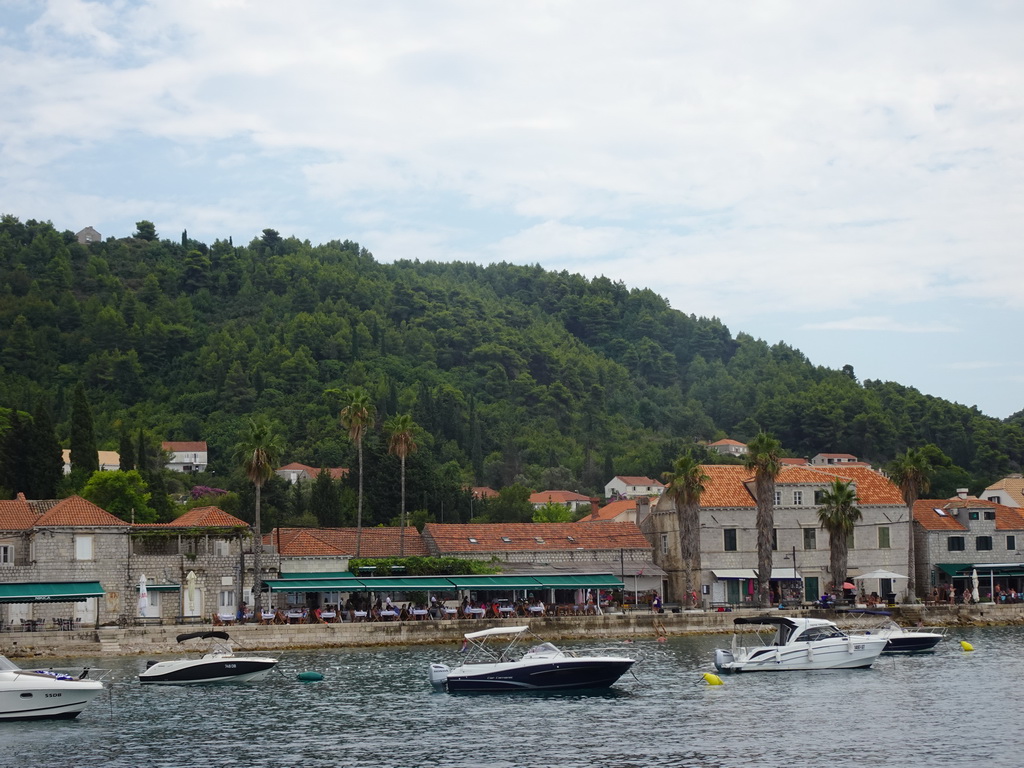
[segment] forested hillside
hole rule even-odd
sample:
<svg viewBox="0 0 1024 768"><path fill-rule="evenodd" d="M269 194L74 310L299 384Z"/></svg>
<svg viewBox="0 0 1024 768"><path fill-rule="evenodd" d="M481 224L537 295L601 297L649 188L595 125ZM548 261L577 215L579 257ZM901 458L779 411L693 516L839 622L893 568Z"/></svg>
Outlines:
<svg viewBox="0 0 1024 768"><path fill-rule="evenodd" d="M247 245L161 239L150 222L140 222L135 236L84 245L48 224L5 216L0 223L0 407L31 414L43 405L51 411L58 440L69 445L71 392L81 381L89 398L99 447L117 451L121 433L143 429L156 440L207 440L212 469L226 488L234 471L230 457L246 415L264 413L276 422L289 450L283 460L318 466L355 466L354 451L338 418L342 400L331 391L363 386L376 403L378 424L395 413L409 413L421 428L417 452L409 457L409 507L465 519L469 513L462 485L561 487L596 494L613 474L660 476L688 445L725 436L747 441L760 429L773 433L792 456L843 451L880 464L908 447L934 444L945 455L936 493L969 483L973 490L1021 466L1024 455L1024 418L1001 421L892 382L857 381L853 369L826 370L784 344L770 346L746 333L732 334L721 322L673 309L655 292L532 266L402 262L381 264L355 242L335 241L315 246L268 229ZM370 523L388 520L394 515L397 469L378 428L366 436L366 481Z"/></svg>

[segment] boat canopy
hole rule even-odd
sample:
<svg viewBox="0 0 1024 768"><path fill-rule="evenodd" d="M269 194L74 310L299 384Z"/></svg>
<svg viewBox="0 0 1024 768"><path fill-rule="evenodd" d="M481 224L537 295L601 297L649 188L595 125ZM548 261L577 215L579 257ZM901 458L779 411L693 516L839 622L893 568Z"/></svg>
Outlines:
<svg viewBox="0 0 1024 768"><path fill-rule="evenodd" d="M213 639L230 640L228 633L221 631L205 631L201 632L184 633L176 636L176 642L181 642L192 639Z"/></svg>
<svg viewBox="0 0 1024 768"><path fill-rule="evenodd" d="M511 627L496 627L464 634L465 639L477 639L492 636L498 636L517 635L529 630L529 626L515 626Z"/></svg>
<svg viewBox="0 0 1024 768"><path fill-rule="evenodd" d="M791 617L781 616L762 615L754 617L742 617L734 619L734 624L738 625L745 624L778 625L780 626L795 627L799 624Z"/></svg>

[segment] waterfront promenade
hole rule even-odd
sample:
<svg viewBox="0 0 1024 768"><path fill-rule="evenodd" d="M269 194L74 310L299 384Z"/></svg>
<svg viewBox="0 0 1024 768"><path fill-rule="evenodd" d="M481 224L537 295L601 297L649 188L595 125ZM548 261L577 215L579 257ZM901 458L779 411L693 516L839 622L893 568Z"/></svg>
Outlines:
<svg viewBox="0 0 1024 768"><path fill-rule="evenodd" d="M283 625L244 624L224 628L239 648L258 650L360 647L458 643L464 633L492 626L526 623L546 639L626 640L690 634L732 633L734 618L762 613L755 608L729 611L691 611L657 614L642 610L593 616L564 616L537 618L477 619ZM182 652L175 639L178 634L216 628L208 625L160 625L89 628L70 631L0 632L0 653L13 657L55 657L175 653ZM975 626L1024 624L1024 604L1001 606L981 604L964 606L899 606L893 610L895 620L906 626ZM811 610L786 610L785 615L814 615L832 619L834 612ZM844 625L855 623L844 617Z"/></svg>

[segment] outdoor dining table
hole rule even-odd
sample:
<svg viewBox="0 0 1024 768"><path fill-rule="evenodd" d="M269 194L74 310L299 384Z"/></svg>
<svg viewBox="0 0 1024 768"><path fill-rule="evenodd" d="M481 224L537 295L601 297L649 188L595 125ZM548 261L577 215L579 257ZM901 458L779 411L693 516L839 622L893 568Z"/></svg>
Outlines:
<svg viewBox="0 0 1024 768"><path fill-rule="evenodd" d="M388 621L394 620L397 615L397 612L393 610L381 610L380 615L381 619Z"/></svg>
<svg viewBox="0 0 1024 768"><path fill-rule="evenodd" d="M306 618L302 612L294 611L289 611L286 615L287 620L291 624L298 623L304 620Z"/></svg>
<svg viewBox="0 0 1024 768"><path fill-rule="evenodd" d="M445 607L443 610L445 615L449 618L453 617L453 616L457 615L458 609Z"/></svg>
<svg viewBox="0 0 1024 768"><path fill-rule="evenodd" d="M507 617L515 612L515 608L512 606L499 606L499 612Z"/></svg>
<svg viewBox="0 0 1024 768"><path fill-rule="evenodd" d="M416 620L425 620L428 615L428 611L425 609L413 609L412 614Z"/></svg>
<svg viewBox="0 0 1024 768"><path fill-rule="evenodd" d="M485 609L481 608L467 608L466 611L467 614L471 614L474 617L482 617L485 613Z"/></svg>
<svg viewBox="0 0 1024 768"><path fill-rule="evenodd" d="M366 620L367 616L367 611L357 611L359 610L353 612L354 617L354 621L358 622Z"/></svg>
<svg viewBox="0 0 1024 768"><path fill-rule="evenodd" d="M321 611L320 618L326 622L334 622L337 615L335 611Z"/></svg>

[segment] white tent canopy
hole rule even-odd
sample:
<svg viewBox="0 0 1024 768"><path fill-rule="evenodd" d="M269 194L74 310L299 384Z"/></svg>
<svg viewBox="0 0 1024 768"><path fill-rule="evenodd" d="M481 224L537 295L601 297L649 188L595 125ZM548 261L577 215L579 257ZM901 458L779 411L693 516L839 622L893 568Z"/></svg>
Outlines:
<svg viewBox="0 0 1024 768"><path fill-rule="evenodd" d="M880 569L853 577L855 580L874 579L907 579L910 577L887 570Z"/></svg>

